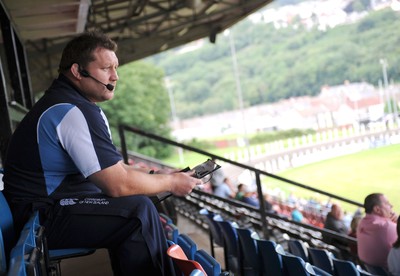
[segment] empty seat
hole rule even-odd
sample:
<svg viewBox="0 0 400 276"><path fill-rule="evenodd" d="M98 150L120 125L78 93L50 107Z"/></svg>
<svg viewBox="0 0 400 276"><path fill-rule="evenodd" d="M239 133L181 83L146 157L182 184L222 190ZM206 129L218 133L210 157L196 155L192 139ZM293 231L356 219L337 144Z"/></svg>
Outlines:
<svg viewBox="0 0 400 276"><path fill-rule="evenodd" d="M272 275L275 276L280 276L284 275L283 272L283 265L281 257L276 251L276 244L274 241L266 240L256 240L258 251L260 263L261 271L261 275L266 276Z"/></svg>
<svg viewBox="0 0 400 276"><path fill-rule="evenodd" d="M308 260L308 258L306 250L305 250L303 242L299 240L295 239L292 239L288 240L288 249L290 253L299 257L301 257L306 263Z"/></svg>
<svg viewBox="0 0 400 276"><path fill-rule="evenodd" d="M195 254L194 260L198 262L203 268L207 274L205 275L210 276L219 276L221 273L221 267L219 263L210 255L205 251L203 249L199 249Z"/></svg>
<svg viewBox="0 0 400 276"><path fill-rule="evenodd" d="M4 254L6 265L8 264L9 256L11 250L14 246L16 242L14 233L13 220L9 206L1 190L0 192L0 228L1 230L4 247Z"/></svg>
<svg viewBox="0 0 400 276"><path fill-rule="evenodd" d="M164 228L165 234L168 240L173 241L171 242L177 243L178 238L179 234L179 230L177 226L174 224L171 223L164 226Z"/></svg>
<svg viewBox="0 0 400 276"><path fill-rule="evenodd" d="M7 262L5 252L3 237L1 230L1 227L0 230L0 275L5 275L7 271Z"/></svg>
<svg viewBox="0 0 400 276"><path fill-rule="evenodd" d="M168 224L174 223L173 222L173 220L167 215L163 213L159 213L160 219L161 219L163 223Z"/></svg>
<svg viewBox="0 0 400 276"><path fill-rule="evenodd" d="M353 262L345 260L338 259L334 258L333 260L334 274L336 276L360 276L360 272L358 270L356 266Z"/></svg>
<svg viewBox="0 0 400 276"><path fill-rule="evenodd" d="M183 233L179 235L177 239L177 243L182 249L185 253L185 255L189 258L187 259L193 260L194 258L194 256L197 250L197 245L190 237Z"/></svg>
<svg viewBox="0 0 400 276"><path fill-rule="evenodd" d="M310 266L306 267L306 263L303 259L298 256L284 254L286 255L282 255L283 265L286 272L288 276L304 276L315 275L315 272L312 270L311 272Z"/></svg>
<svg viewBox="0 0 400 276"><path fill-rule="evenodd" d="M260 271L260 264L257 250L256 241L252 237L252 233L249 229L245 229L237 228L236 230L238 238L239 260L239 266L241 270L241 275L246 276L259 275Z"/></svg>
<svg viewBox="0 0 400 276"><path fill-rule="evenodd" d="M308 248L308 255L310 263L315 266L331 274L333 274L332 254L326 250L325 249L313 248L309 247L311 248Z"/></svg>
<svg viewBox="0 0 400 276"><path fill-rule="evenodd" d="M216 221L222 221L222 218L214 213L209 211L206 209L201 209L199 213L204 216L205 220L206 221L209 228L210 247L211 253L212 256L215 257L214 244L214 243L222 248L223 244L223 239L221 231Z"/></svg>
<svg viewBox="0 0 400 276"><path fill-rule="evenodd" d="M368 272L374 275L385 276L389 275L389 274L383 267L371 265L364 263L363 264Z"/></svg>
<svg viewBox="0 0 400 276"><path fill-rule="evenodd" d="M238 243L236 230L229 221L216 221L221 230L223 239L224 254L225 264L225 270L233 272L235 274L240 274L238 263Z"/></svg>
<svg viewBox="0 0 400 276"><path fill-rule="evenodd" d="M291 254L289 251L287 254L281 245L276 245L276 252L280 255L282 259L284 275L291 276L302 276L302 275L306 276L313 275L324 276L328 276L332 275L317 267L313 266L309 263L304 261L301 257Z"/></svg>

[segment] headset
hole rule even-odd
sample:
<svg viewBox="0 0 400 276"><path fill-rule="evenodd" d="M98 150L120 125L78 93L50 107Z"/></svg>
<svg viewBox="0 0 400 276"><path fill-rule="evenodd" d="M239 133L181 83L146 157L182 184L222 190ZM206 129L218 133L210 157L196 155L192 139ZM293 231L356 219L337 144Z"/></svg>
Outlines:
<svg viewBox="0 0 400 276"><path fill-rule="evenodd" d="M86 78L87 77L88 77L94 80L103 85L110 91L111 91L115 88L114 85L110 84L106 84L93 77L86 69L83 69L79 67L79 70L78 70L81 75Z"/></svg>

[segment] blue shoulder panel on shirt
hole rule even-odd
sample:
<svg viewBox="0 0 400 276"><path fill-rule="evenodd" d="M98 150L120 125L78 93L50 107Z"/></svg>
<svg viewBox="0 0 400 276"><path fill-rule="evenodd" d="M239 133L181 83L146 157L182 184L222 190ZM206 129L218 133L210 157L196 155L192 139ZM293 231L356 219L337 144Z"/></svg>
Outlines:
<svg viewBox="0 0 400 276"><path fill-rule="evenodd" d="M43 113L38 122L37 131L37 140L45 178L47 191L49 195L60 185L66 174L66 168L70 168L75 166L61 146L58 140L57 131L57 127L68 112L76 106L69 104L59 104L54 106L53 106Z"/></svg>

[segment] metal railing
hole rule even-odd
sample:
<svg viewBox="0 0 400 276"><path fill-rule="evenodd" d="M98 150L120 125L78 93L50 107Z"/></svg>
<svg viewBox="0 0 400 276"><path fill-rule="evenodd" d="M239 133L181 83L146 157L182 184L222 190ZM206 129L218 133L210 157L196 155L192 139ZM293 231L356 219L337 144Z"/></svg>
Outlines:
<svg viewBox="0 0 400 276"><path fill-rule="evenodd" d="M121 149L124 160L127 164L128 160L128 149L127 149L125 132L128 132L137 134L159 142L177 147L203 155L207 156L209 158L222 161L249 171L253 172L255 176L257 188L258 198L260 204L258 212L259 211L261 218L265 218L271 215L266 212L263 194L263 188L261 182L261 176L265 176L271 178L317 193L328 196L328 197L342 201L358 207L364 206L360 203L335 194L330 193L286 178L273 174L267 172L242 163L236 162L209 152L181 143L163 137L137 128L125 125L119 125L119 133L121 144ZM261 219L262 226L262 230L264 237L268 237L268 225L266 219Z"/></svg>

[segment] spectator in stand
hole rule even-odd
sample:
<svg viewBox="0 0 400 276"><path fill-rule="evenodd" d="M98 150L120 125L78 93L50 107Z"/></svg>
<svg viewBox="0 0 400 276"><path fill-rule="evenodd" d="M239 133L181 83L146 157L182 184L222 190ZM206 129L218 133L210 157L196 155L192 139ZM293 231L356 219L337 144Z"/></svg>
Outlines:
<svg viewBox="0 0 400 276"><path fill-rule="evenodd" d="M299 204L296 204L294 208L291 213L291 217L293 221L298 222L304 222L304 217L301 211L300 212L300 208Z"/></svg>
<svg viewBox="0 0 400 276"><path fill-rule="evenodd" d="M259 208L259 202L253 189L248 186L245 186L244 190L244 194L241 201L242 201L245 203L253 206Z"/></svg>
<svg viewBox="0 0 400 276"><path fill-rule="evenodd" d="M396 227L398 239L393 243L393 246L390 250L387 261L388 263L388 268L391 276L400 276L400 221L398 217L397 222L397 227Z"/></svg>
<svg viewBox="0 0 400 276"><path fill-rule="evenodd" d="M345 223L343 219L344 214L342 209L339 205L334 203L331 208L330 212L327 215L325 219L324 228L338 233L344 235L348 235L349 230ZM323 234L323 240L327 243L337 247L340 251L342 255L341 258L349 258L349 251L348 244L338 238L333 237L328 234Z"/></svg>
<svg viewBox="0 0 400 276"><path fill-rule="evenodd" d="M214 195L225 198L233 198L235 195L233 191L231 190L230 179L226 177L225 177L223 182L219 185L214 187Z"/></svg>
<svg viewBox="0 0 400 276"><path fill-rule="evenodd" d="M236 194L234 198L241 201L242 200L245 193L245 190L246 186L244 184L240 183L239 185L238 183L237 190Z"/></svg>
<svg viewBox="0 0 400 276"><path fill-rule="evenodd" d="M242 198L241 201L245 203L253 206L258 208L260 207L259 200L257 194L254 189L246 185L243 186L245 187L241 189L245 190ZM276 213L275 205L271 203L269 195L264 195L264 206L266 211L268 212L272 212Z"/></svg>
<svg viewBox="0 0 400 276"><path fill-rule="evenodd" d="M364 201L365 215L360 222L357 229L358 251L358 255L361 261L369 265L378 266L388 269L387 259L390 250L394 242L397 240L398 236L396 229L396 223L398 218L397 214L392 211L392 206L384 194L380 193L374 193L367 196Z"/></svg>
<svg viewBox="0 0 400 276"><path fill-rule="evenodd" d="M117 46L108 36L97 32L87 32L79 35L67 43L63 51L59 65L59 75L19 124L9 143L4 164L4 193L12 211L15 232L20 232L33 211L40 211L40 221L43 225L49 249L72 248L70 247L108 248L114 275L175 275L171 261L166 253L168 245L157 210L148 196L168 191L181 197L189 193L202 181L191 176L193 172L179 172L175 170L164 169L157 171L132 167L124 163L120 153L113 143L107 118L97 103L111 100L114 96L114 92L118 79L117 69L119 64L116 54Z"/></svg>
<svg viewBox="0 0 400 276"><path fill-rule="evenodd" d="M345 223L344 218L344 214L342 208L337 204L332 204L331 210L327 215L324 226L325 229L327 229L346 235L349 233L349 230Z"/></svg>

